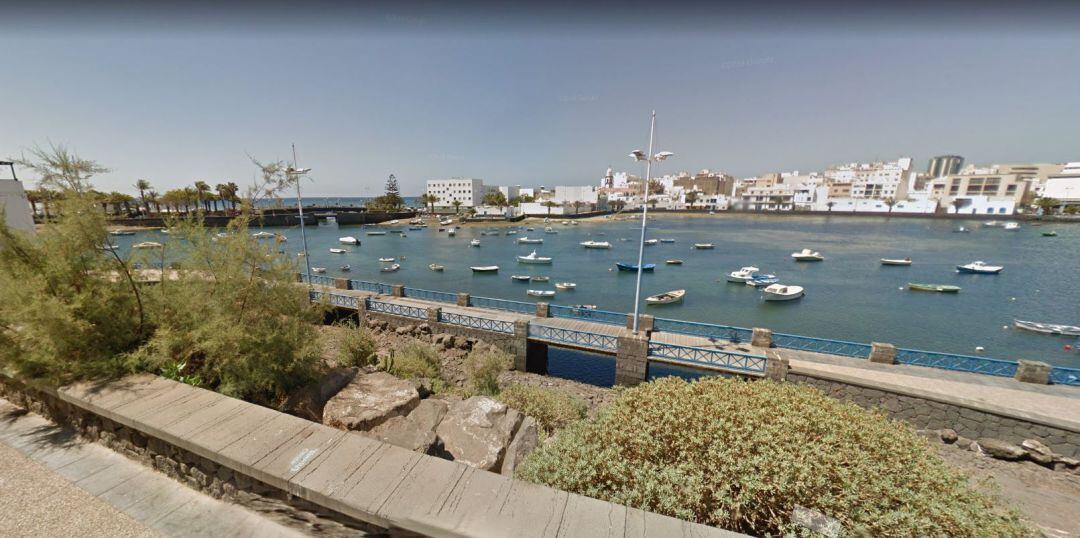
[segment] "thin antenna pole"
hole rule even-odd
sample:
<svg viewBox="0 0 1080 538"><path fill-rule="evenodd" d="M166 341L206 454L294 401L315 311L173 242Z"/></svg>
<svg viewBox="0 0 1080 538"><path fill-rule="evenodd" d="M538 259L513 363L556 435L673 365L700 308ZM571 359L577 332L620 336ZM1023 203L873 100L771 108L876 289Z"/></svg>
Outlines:
<svg viewBox="0 0 1080 538"><path fill-rule="evenodd" d="M293 160L292 173L294 176L296 183L298 210L303 243L305 263L307 271L307 280L309 285L309 289L312 288L311 276L312 274L304 218L302 203L302 199L300 187L300 176L298 172L299 169L297 163L295 144L294 142L292 145Z"/></svg>
<svg viewBox="0 0 1080 538"><path fill-rule="evenodd" d="M651 180L651 171L655 125L655 109L651 115L649 143L647 157L647 168L642 209L642 218L639 245L639 252L637 268L633 322L632 330L634 334L638 334L639 322L639 312L643 257L644 244L645 238L649 188Z"/></svg>

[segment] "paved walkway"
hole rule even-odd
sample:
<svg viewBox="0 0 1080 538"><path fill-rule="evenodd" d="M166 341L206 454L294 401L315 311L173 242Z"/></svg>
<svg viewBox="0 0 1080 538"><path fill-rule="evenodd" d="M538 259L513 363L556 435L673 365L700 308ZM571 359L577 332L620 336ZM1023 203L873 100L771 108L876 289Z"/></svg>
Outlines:
<svg viewBox="0 0 1080 538"><path fill-rule="evenodd" d="M212 537L219 536L268 538L302 536L296 532L244 508L211 498L104 447L78 439L72 432L59 427L39 416L29 414L0 398L0 536L73 536L152 537L157 536Z"/></svg>

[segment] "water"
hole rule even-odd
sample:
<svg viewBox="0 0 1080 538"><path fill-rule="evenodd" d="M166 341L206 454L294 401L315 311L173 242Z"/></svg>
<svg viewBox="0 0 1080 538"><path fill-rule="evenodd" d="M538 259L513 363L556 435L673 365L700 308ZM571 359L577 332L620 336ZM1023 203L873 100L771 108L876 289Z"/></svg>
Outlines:
<svg viewBox="0 0 1080 538"><path fill-rule="evenodd" d="M674 238L675 242L645 248L646 263L658 263L657 270L643 275L642 296L674 289L689 290L682 304L642 307L642 311L661 317L748 327L767 327L779 332L862 342L891 342L901 347L975 355L975 346L984 346L984 357L1042 360L1059 366L1080 367L1080 353L1063 349L1077 339L1036 334L1011 328L1013 318L1080 325L1080 287L1075 285L1080 259L1080 225L1059 223L1008 231L969 221L867 217L717 215L705 217L663 215L650 221L649 238ZM634 275L611 270L615 261L636 262L638 222L601 220L568 227L553 222L557 235L543 234L543 224L528 224L537 230L512 236L481 236L482 227L466 227L451 239L433 227L400 235L366 236L369 227L308 226L311 265L329 268L326 275L403 284L407 286L533 302L526 289L554 289L555 281L576 281L577 290L557 293L553 304L596 304L602 309L623 312L633 309ZM806 298L788 303L764 303L755 289L722 281L727 272L751 264L780 277L783 283L805 286ZM1006 266L1001 275L961 275L953 267L976 260ZM908 281L960 285L959 295L907 291ZM363 243L342 256L328 253L341 235L356 235ZM805 247L820 251L827 259L819 263L793 263L789 254ZM551 266L519 265L514 258L534 250L555 260ZM290 256L302 249L299 228L282 228ZM380 273L378 257L405 258L398 273ZM550 283L519 283L511 280L511 274L550 275ZM881 267L880 257L913 258L911 267ZM586 250L577 244L587 239L611 241L611 250ZM469 265L500 265L498 274L473 274ZM515 240L523 235L545 238L543 245L518 245ZM151 232L117 239L124 245L160 234ZM692 250L694 242L715 242L716 250ZM447 266L441 274L426 268L432 261ZM681 267L663 264L671 257L685 260ZM970 234L951 233L959 224L973 230ZM1057 230L1058 238L1041 237L1041 231ZM468 247L472 238L480 239L482 247ZM353 270L345 274L337 268L349 263Z"/></svg>

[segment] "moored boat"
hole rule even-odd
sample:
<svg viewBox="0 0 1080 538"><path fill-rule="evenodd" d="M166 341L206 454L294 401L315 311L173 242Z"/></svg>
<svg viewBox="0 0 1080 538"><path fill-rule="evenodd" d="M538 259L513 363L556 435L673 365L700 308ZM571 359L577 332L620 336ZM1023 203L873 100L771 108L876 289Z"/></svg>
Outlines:
<svg viewBox="0 0 1080 538"><path fill-rule="evenodd" d="M882 265L891 266L909 266L912 264L912 260L909 258L899 259L895 259L881 258L880 261Z"/></svg>
<svg viewBox="0 0 1080 538"><path fill-rule="evenodd" d="M715 245L711 243L695 243L693 246L694 249L704 250L709 249L714 249Z"/></svg>
<svg viewBox="0 0 1080 538"><path fill-rule="evenodd" d="M326 272L326 268L320 267L312 267L312 272L317 273L324 273Z"/></svg>
<svg viewBox="0 0 1080 538"><path fill-rule="evenodd" d="M490 266L470 266L471 270L476 273L490 273L499 271L499 266L495 265Z"/></svg>
<svg viewBox="0 0 1080 538"><path fill-rule="evenodd" d="M1054 231L1048 231L1046 232L1042 232L1041 236L1048 237L1056 237L1058 234Z"/></svg>
<svg viewBox="0 0 1080 538"><path fill-rule="evenodd" d="M340 270L344 272L348 272L351 271L351 266L347 264L340 267Z"/></svg>
<svg viewBox="0 0 1080 538"><path fill-rule="evenodd" d="M546 229L544 230L546 234L557 234L558 232L553 228L549 226L544 228Z"/></svg>
<svg viewBox="0 0 1080 538"><path fill-rule="evenodd" d="M517 256L518 263L531 264L552 264L552 258L550 257L539 256L535 250L528 255L522 256Z"/></svg>
<svg viewBox="0 0 1080 538"><path fill-rule="evenodd" d="M798 299L805 295L803 287L797 286L778 284L772 284L763 289L763 294L762 296L765 301L788 301Z"/></svg>
<svg viewBox="0 0 1080 538"><path fill-rule="evenodd" d="M975 261L965 265L956 266L956 271L960 273L985 274L998 274L1003 270L1003 266L995 266L989 265L981 261Z"/></svg>
<svg viewBox="0 0 1080 538"><path fill-rule="evenodd" d="M923 291L945 293L956 293L962 289L957 286L951 285L920 283L909 283L908 286L909 290L916 291Z"/></svg>
<svg viewBox="0 0 1080 538"><path fill-rule="evenodd" d="M470 246L473 247L480 247L481 243L479 239L474 239L470 241Z"/></svg>
<svg viewBox="0 0 1080 538"><path fill-rule="evenodd" d="M544 240L541 238L531 238L524 236L517 239L518 244L542 244Z"/></svg>
<svg viewBox="0 0 1080 538"><path fill-rule="evenodd" d="M572 290L576 288L576 283L570 282L559 282L555 284L556 289L561 290Z"/></svg>
<svg viewBox="0 0 1080 538"><path fill-rule="evenodd" d="M1041 323L1029 321L1014 319L1014 326L1021 329L1047 334L1071 336L1080 336L1080 326L1075 326L1059 324Z"/></svg>
<svg viewBox="0 0 1080 538"><path fill-rule="evenodd" d="M824 257L819 252L804 248L800 251L790 255L795 261L804 262L815 262L824 260Z"/></svg>
<svg viewBox="0 0 1080 538"><path fill-rule="evenodd" d="M252 234L252 238L262 239L275 237L274 233L264 231L260 231Z"/></svg>
<svg viewBox="0 0 1080 538"><path fill-rule="evenodd" d="M651 246L655 245L659 243L659 239L648 239L644 241L644 245L647 246Z"/></svg>
<svg viewBox="0 0 1080 538"><path fill-rule="evenodd" d="M456 236L456 230L452 228L447 231L449 237L453 237Z"/></svg>
<svg viewBox="0 0 1080 538"><path fill-rule="evenodd" d="M434 263L430 264L429 264L428 268L433 271L440 272L444 271L445 267L445 266L439 264Z"/></svg>
<svg viewBox="0 0 1080 538"><path fill-rule="evenodd" d="M530 281L531 277L530 275L513 275L511 276L512 280L522 282L526 282Z"/></svg>
<svg viewBox="0 0 1080 538"><path fill-rule="evenodd" d="M983 223L983 225L987 227L995 227L1000 225L999 221L994 220L990 220Z"/></svg>
<svg viewBox="0 0 1080 538"><path fill-rule="evenodd" d="M392 263L396 261L397 260L393 257L381 257L380 259L379 257L379 262L386 263Z"/></svg>
<svg viewBox="0 0 1080 538"><path fill-rule="evenodd" d="M335 248L330 248L329 251L330 253L339 254L343 254L349 251L345 250L347 249Z"/></svg>
<svg viewBox="0 0 1080 538"><path fill-rule="evenodd" d="M352 236L339 237L339 242L343 244L360 245L361 241Z"/></svg>
<svg viewBox="0 0 1080 538"><path fill-rule="evenodd" d="M753 266L746 266L732 272L727 275L727 281L734 283L744 283L754 277L760 269Z"/></svg>
<svg viewBox="0 0 1080 538"><path fill-rule="evenodd" d="M668 265L681 265L684 263L683 260L679 259L669 259L664 262Z"/></svg>
<svg viewBox="0 0 1080 538"><path fill-rule="evenodd" d="M639 270L637 264L618 262L615 264L619 271L630 271L635 272ZM641 270L644 272L650 272L654 270L656 266L655 264L649 263L641 265Z"/></svg>
<svg viewBox="0 0 1080 538"><path fill-rule="evenodd" d="M970 230L963 226L959 226L959 227L953 230L953 233L970 233Z"/></svg>
<svg viewBox="0 0 1080 538"><path fill-rule="evenodd" d="M645 302L650 305L659 305L670 304L682 301L686 293L686 290L681 289L679 290L674 290L647 297Z"/></svg>
<svg viewBox="0 0 1080 538"><path fill-rule="evenodd" d="M778 283L779 279L776 275L770 274L755 274L749 279L745 281L745 284L752 287L760 287L772 285Z"/></svg>
<svg viewBox="0 0 1080 538"><path fill-rule="evenodd" d="M1019 229L1020 228L1020 224L1016 222L1007 222L1003 225L1004 230L1010 231L1014 231Z"/></svg>
<svg viewBox="0 0 1080 538"><path fill-rule="evenodd" d="M557 293L553 290L536 290L530 289L526 291L529 296L540 297L553 297Z"/></svg>
<svg viewBox="0 0 1080 538"><path fill-rule="evenodd" d="M117 230L109 232L109 235L116 236L131 236L135 235L135 231L121 230Z"/></svg>
<svg viewBox="0 0 1080 538"><path fill-rule="evenodd" d="M381 267L380 270L382 272L394 272L400 269L401 265L397 263L387 266Z"/></svg>
<svg viewBox="0 0 1080 538"><path fill-rule="evenodd" d="M587 249L610 249L612 245L608 242L604 241L594 241L590 240L579 243L579 245Z"/></svg>
<svg viewBox="0 0 1080 538"><path fill-rule="evenodd" d="M150 241L146 241L135 244L131 247L134 249L144 249L161 248L164 246L162 243Z"/></svg>
<svg viewBox="0 0 1080 538"><path fill-rule="evenodd" d="M670 244L671 243L675 243L676 241L675 239L671 238L661 238L660 240L659 238L660 243Z"/></svg>
<svg viewBox="0 0 1080 538"><path fill-rule="evenodd" d="M385 231L369 231L365 233L367 234L365 235L372 236L384 236L388 233Z"/></svg>
<svg viewBox="0 0 1080 538"><path fill-rule="evenodd" d="M550 277L549 276L539 275L535 275L530 277L530 281L535 282L546 282L550 281Z"/></svg>

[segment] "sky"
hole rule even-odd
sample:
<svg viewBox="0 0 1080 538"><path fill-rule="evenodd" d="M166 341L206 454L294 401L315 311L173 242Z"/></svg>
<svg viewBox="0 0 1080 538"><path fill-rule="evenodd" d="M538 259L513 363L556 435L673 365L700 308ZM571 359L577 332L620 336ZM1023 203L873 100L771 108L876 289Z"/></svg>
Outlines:
<svg viewBox="0 0 1080 538"><path fill-rule="evenodd" d="M420 194L426 180L453 176L478 177L491 184L552 185L596 184L608 166L640 174L627 153L647 146L650 110L657 113L656 149L676 153L657 173L717 169L741 177L776 171L814 171L831 164L912 156L921 168L932 155L958 154L975 163L1080 161L1080 3L906 3L891 10L872 10L842 3L770 3L768 9L690 3L546 4L541 8L511 8L499 3L314 3L235 3L225 10L208 3L50 3L47 9L28 3L5 7L0 27L0 158L17 157L31 147L62 144L112 170L93 179L97 189L132 192L135 179L146 178L161 192L196 181L250 183L256 170L251 160L289 159L295 142L300 166L313 168L306 195L363 196L380 194L387 175L396 175L406 196Z"/></svg>

